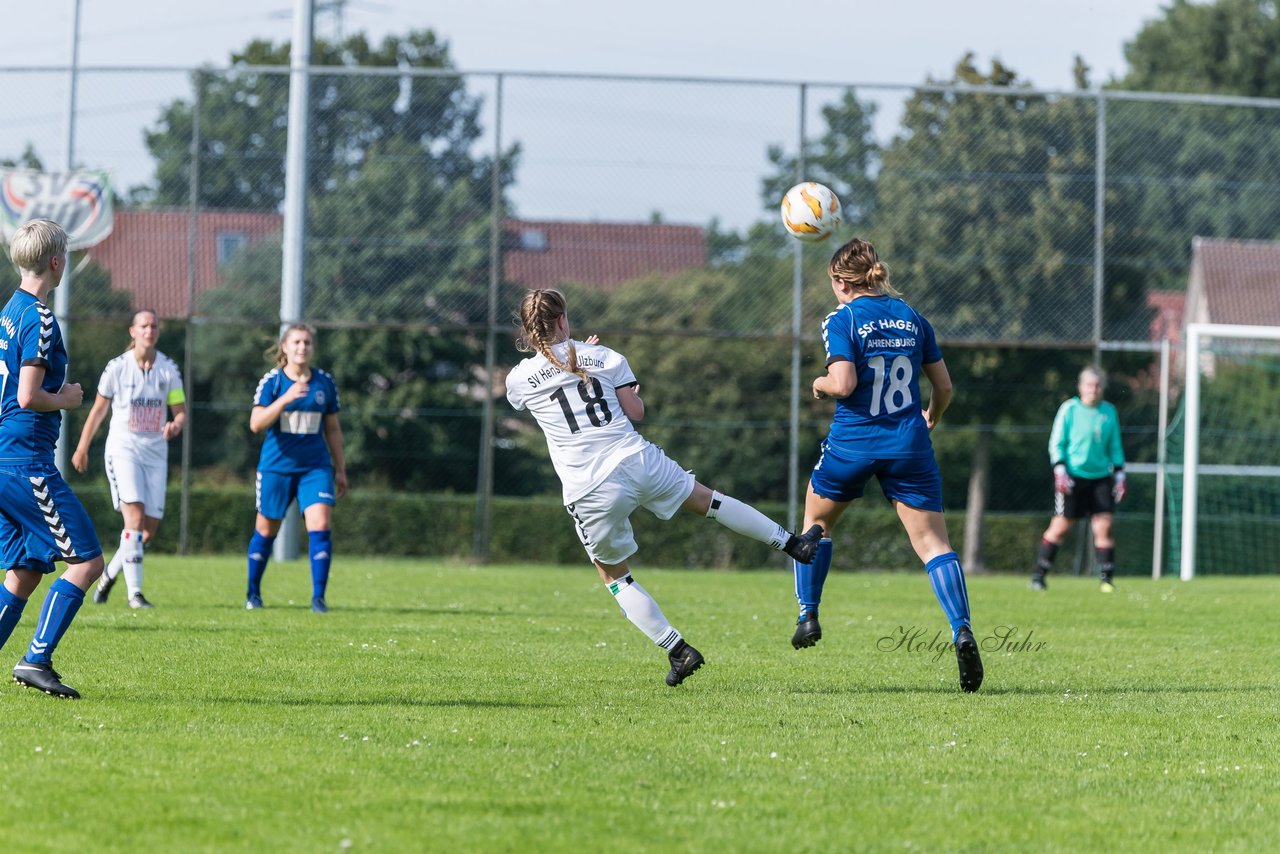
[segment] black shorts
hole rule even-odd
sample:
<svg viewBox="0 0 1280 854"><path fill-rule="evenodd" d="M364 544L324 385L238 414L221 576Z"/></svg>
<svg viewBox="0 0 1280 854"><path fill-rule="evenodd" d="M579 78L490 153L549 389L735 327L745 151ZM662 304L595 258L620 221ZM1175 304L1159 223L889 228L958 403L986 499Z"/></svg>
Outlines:
<svg viewBox="0 0 1280 854"><path fill-rule="evenodd" d="M1102 513L1113 513L1115 506L1113 491L1114 482L1112 475L1097 479L1073 478L1074 486L1071 493L1064 495L1055 491L1054 498L1054 515L1063 516L1069 519L1079 519Z"/></svg>

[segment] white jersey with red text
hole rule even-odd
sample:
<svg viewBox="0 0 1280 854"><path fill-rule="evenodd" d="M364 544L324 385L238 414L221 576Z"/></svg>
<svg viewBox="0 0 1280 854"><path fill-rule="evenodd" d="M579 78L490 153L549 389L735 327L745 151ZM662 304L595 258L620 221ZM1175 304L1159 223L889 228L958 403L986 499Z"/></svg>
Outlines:
<svg viewBox="0 0 1280 854"><path fill-rule="evenodd" d="M506 380L508 400L516 410L530 410L544 433L553 465L562 482L564 503L568 505L583 497L608 477L622 460L643 450L648 444L624 413L617 396L616 389L636 385L637 381L624 356L604 346L574 341L578 364L589 372L590 382L584 384L577 375L563 371L539 353L524 359L510 371ZM553 353L567 364L567 341L553 346Z"/></svg>
<svg viewBox="0 0 1280 854"><path fill-rule="evenodd" d="M157 350L153 364L147 371L140 367L132 349L111 360L104 369L96 393L111 400L111 416L106 446L107 453L117 459L128 458L144 463L166 463L168 458L168 444L162 433L170 405L185 402L182 376L175 361Z"/></svg>

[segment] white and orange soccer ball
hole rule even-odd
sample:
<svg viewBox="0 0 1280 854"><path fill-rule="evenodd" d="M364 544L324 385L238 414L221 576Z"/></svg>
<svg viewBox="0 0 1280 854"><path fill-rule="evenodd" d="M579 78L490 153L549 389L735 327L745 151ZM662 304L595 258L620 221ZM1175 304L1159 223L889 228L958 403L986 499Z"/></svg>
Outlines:
<svg viewBox="0 0 1280 854"><path fill-rule="evenodd" d="M822 184L814 182L804 182L794 186L785 194L781 204L781 216L785 229L794 237L805 242L819 242L828 238L842 223L840 200L831 189Z"/></svg>

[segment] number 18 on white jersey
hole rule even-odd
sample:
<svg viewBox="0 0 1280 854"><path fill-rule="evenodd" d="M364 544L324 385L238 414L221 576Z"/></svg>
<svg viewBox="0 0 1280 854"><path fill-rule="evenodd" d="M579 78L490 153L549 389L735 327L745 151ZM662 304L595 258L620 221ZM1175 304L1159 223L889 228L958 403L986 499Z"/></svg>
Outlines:
<svg viewBox="0 0 1280 854"><path fill-rule="evenodd" d="M606 347L574 341L578 363L589 372L590 382L583 383L577 375L562 371L539 353L523 360L507 375L507 399L516 410L528 409L544 432L553 465L562 482L564 503L573 503L588 493L611 473L621 460L642 450L647 443L622 411L615 389L636 384L636 379L624 356ZM556 357L567 363L567 342L553 347Z"/></svg>

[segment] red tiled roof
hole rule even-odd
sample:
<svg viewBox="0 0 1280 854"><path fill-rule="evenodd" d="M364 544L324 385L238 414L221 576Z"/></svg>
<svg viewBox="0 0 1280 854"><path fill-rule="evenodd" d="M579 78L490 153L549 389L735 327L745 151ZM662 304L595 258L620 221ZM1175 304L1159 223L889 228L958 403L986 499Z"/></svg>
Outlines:
<svg viewBox="0 0 1280 854"><path fill-rule="evenodd" d="M1187 321L1251 325L1280 325L1280 242L1197 238L1193 242L1193 259L1187 299Z"/></svg>
<svg viewBox="0 0 1280 854"><path fill-rule="evenodd" d="M557 286L565 282L579 282L608 288L650 273L673 273L707 264L706 231L696 226L508 220L505 224L504 278L533 288ZM133 306L152 308L165 318L182 317L188 313L188 240L192 214L184 209L162 210L117 210L112 235L90 251L92 260L110 272L113 290L133 292ZM230 232L246 235L249 243L276 237L282 231L282 216L274 212L203 210L197 214L195 281L197 295L218 285L217 236Z"/></svg>
<svg viewBox="0 0 1280 854"><path fill-rule="evenodd" d="M91 259L111 273L112 290L132 292L134 308L151 308L165 318L186 317L189 291L188 274L188 247L191 213L183 209L117 211L112 234L89 252ZM250 243L278 234L282 227L282 216L273 212L202 210L196 218L195 286L198 294L218 284L217 239L219 234L233 232L246 235Z"/></svg>
<svg viewBox="0 0 1280 854"><path fill-rule="evenodd" d="M706 232L700 227L675 225L508 220L505 228L515 239L509 241L504 256L504 275L507 280L520 283L529 288L555 287L565 282L578 282L609 288L650 273L674 273L707 264Z"/></svg>

